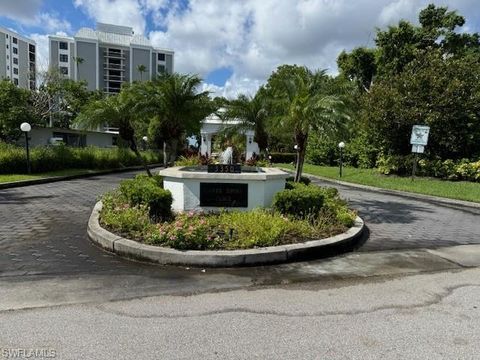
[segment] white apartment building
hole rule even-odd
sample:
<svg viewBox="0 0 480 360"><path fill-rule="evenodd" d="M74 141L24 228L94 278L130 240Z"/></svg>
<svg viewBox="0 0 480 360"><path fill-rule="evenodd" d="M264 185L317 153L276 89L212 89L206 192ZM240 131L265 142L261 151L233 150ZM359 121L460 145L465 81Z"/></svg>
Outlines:
<svg viewBox="0 0 480 360"><path fill-rule="evenodd" d="M49 36L49 53L50 67L57 67L67 77L74 80L85 80L89 90L101 90L109 94L118 93L123 82L150 80L165 72L172 73L174 68L174 51L165 49L154 48L148 39L141 35L136 35L131 27L97 23L96 30L85 28L80 29L74 37L56 36Z"/></svg>
<svg viewBox="0 0 480 360"><path fill-rule="evenodd" d="M9 79L16 85L22 88L29 89L35 89L36 87L35 79L36 53L36 42L7 29L0 27L0 79Z"/></svg>

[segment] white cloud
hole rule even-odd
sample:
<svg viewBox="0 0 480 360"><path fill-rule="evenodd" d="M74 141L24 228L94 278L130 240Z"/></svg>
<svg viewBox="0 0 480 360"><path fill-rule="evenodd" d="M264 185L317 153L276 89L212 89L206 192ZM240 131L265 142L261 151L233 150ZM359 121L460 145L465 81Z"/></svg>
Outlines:
<svg viewBox="0 0 480 360"><path fill-rule="evenodd" d="M50 33L60 31L64 31L69 32L72 30L71 25L67 20L63 20L59 18L57 14L51 13L39 13L35 18L35 24L40 27L46 31Z"/></svg>
<svg viewBox="0 0 480 360"><path fill-rule="evenodd" d="M199 73L202 77L218 67L230 67L235 72L223 87L208 84L204 86L224 96L230 96L243 92L253 93L268 77L277 66L286 63L304 65L314 69L327 69L331 73L336 73L336 58L343 49L349 50L357 46L374 46L375 27L384 27L397 22L401 19L416 21L419 10L428 4L431 0L284 0L251 0L239 1L191 0L186 11L180 12L176 9L165 16L161 25L166 27L166 31L153 31L148 35L156 46L173 48L176 53L176 71ZM476 8L476 0L444 0L435 2L439 5L447 5L452 9L457 9L468 19ZM149 2L149 10L154 9L155 0L142 0ZM165 5L163 0L158 0L158 6L164 9ZM478 19L474 20L478 31Z"/></svg>
<svg viewBox="0 0 480 360"><path fill-rule="evenodd" d="M23 25L39 27L47 32L53 32L61 30L69 32L71 29L71 24L66 20L59 19L59 14L55 12L41 12L41 6L44 0L12 0L6 1L0 1L0 14L18 22L19 24Z"/></svg>
<svg viewBox="0 0 480 360"><path fill-rule="evenodd" d="M9 18L23 22L27 22L32 20L37 14L40 10L43 0L2 0L0 3L0 14Z"/></svg>
<svg viewBox="0 0 480 360"><path fill-rule="evenodd" d="M144 33L146 24L145 18L142 12L143 11L140 3L136 0L74 0L74 6L85 11L87 15L97 21L111 24L129 26L133 27L135 33Z"/></svg>
<svg viewBox="0 0 480 360"><path fill-rule="evenodd" d="M147 35L155 46L175 49L175 70L181 72L196 73L204 77L214 70L223 67L232 68L233 74L222 87L204 83L204 87L215 91L217 95L230 97L243 92L253 93L280 64L300 64L315 69L327 69L331 73L336 73L336 58L342 49L349 50L357 46L374 46L375 27L384 27L404 19L416 21L419 10L433 0L306 0L189 0L187 7L177 0L72 0L75 7L97 21L130 26L138 33L144 33L147 27L147 19L153 19L153 27ZM36 24L51 32L62 30L71 32L70 24L54 13L44 13L41 7L42 0L24 0L8 1L0 0L0 12L25 24ZM447 5L467 17L467 26L470 31L479 31L480 14L477 10L478 0L435 0L436 5ZM38 36L37 41L46 41L38 34L33 34Z"/></svg>

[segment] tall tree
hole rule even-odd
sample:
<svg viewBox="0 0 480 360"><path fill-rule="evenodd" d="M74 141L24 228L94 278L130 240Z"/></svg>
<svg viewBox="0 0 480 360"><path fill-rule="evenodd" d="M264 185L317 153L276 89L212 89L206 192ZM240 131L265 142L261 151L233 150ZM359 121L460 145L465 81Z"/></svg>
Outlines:
<svg viewBox="0 0 480 360"><path fill-rule="evenodd" d="M201 79L195 75L187 75L175 73L173 74L164 74L154 81L147 82L143 88L144 94L140 103L143 115L152 118L152 123L150 129L151 135L157 139L163 139L165 142L168 162L174 161L180 143L188 136L198 134L200 130L200 126L202 119L213 111L212 104L207 91L199 92L198 88L201 83ZM164 144L156 144L160 149Z"/></svg>
<svg viewBox="0 0 480 360"><path fill-rule="evenodd" d="M99 91L92 92L87 89L86 82L82 81L75 81L66 78L56 69L51 69L42 75L43 80L38 89L32 93L32 100L33 110L36 118L45 125L47 125L65 128L69 128L71 124L80 111L82 107L90 101L101 98L104 95Z"/></svg>
<svg viewBox="0 0 480 360"><path fill-rule="evenodd" d="M360 89L368 92L372 83L377 70L376 65L375 50L362 47L353 49L351 53L341 52L337 59L337 64L341 74L350 80L355 82Z"/></svg>
<svg viewBox="0 0 480 360"><path fill-rule="evenodd" d="M310 132L314 130L327 133L337 131L349 117L345 103L329 77L324 70L313 72L305 67L285 65L280 67L271 76L267 83L267 87L274 97L276 103L275 108L281 122L285 129L292 129L298 152L295 177L295 181L300 181Z"/></svg>
<svg viewBox="0 0 480 360"><path fill-rule="evenodd" d="M30 91L19 88L13 84L10 80L5 79L0 81L0 140L5 141L14 141L21 135L20 124L24 122L28 122L33 125L36 120L32 112Z"/></svg>
<svg viewBox="0 0 480 360"><path fill-rule="evenodd" d="M142 82L143 80L143 75L147 70L146 66L142 64L137 66L137 70L140 74L140 78Z"/></svg>
<svg viewBox="0 0 480 360"><path fill-rule="evenodd" d="M268 135L266 127L267 115L267 109L266 100L261 94L257 93L256 96L252 97L244 95L239 95L237 99L230 101L226 107L226 111L221 117L226 120L238 119L241 120L241 124L234 126L234 131L245 131L253 128L254 132L255 132L254 139L258 144L261 152L267 148L268 144Z"/></svg>
<svg viewBox="0 0 480 360"><path fill-rule="evenodd" d="M77 74L77 78L78 80L78 76L80 65L84 63L84 58L78 57L74 57L73 59L76 65Z"/></svg>
<svg viewBox="0 0 480 360"><path fill-rule="evenodd" d="M139 115L139 106L142 95L140 84L132 84L124 83L119 94L110 96L104 99L94 101L88 104L79 115L76 120L80 126L91 129L95 129L107 123L112 126L119 127L119 136L127 143L129 147L136 155L148 175L152 175L145 161L139 151L136 138L136 129L141 122L145 121L143 117Z"/></svg>

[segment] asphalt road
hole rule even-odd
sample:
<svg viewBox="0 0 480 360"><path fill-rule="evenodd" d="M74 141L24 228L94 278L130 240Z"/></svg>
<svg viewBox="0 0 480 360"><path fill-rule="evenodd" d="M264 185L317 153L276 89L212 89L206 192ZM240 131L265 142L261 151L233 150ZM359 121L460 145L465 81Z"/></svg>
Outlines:
<svg viewBox="0 0 480 360"><path fill-rule="evenodd" d="M16 351L48 351L60 359L479 359L480 352L480 270L474 269L372 281L335 282L330 288L324 284L306 284L181 296L167 296L143 298L124 301L68 305L0 313L0 358Z"/></svg>

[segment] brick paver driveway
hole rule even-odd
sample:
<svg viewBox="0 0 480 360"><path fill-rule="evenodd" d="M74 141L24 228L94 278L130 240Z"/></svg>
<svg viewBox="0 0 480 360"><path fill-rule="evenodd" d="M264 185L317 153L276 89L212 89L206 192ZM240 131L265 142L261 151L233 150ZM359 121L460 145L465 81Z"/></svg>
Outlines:
<svg viewBox="0 0 480 360"><path fill-rule="evenodd" d="M368 240L360 249L360 251L425 248L432 248L465 244L480 244L480 209L446 205L394 195L387 195L379 193L331 183L313 179L313 183L324 186L333 186L339 189L341 196L347 200L353 208L357 209L360 215L364 220L370 232Z"/></svg>
<svg viewBox="0 0 480 360"><path fill-rule="evenodd" d="M115 187L121 179L132 177L133 173L124 173L4 190L0 190L0 276L44 274L68 274L86 272L122 271L127 273L136 271L144 265L123 260L98 249L89 242L86 235L86 224L92 208L99 195ZM457 244L480 243L480 212L469 209L461 210L395 196L386 195L339 186L341 193L359 212L366 221L370 232L370 238L361 249L366 251L392 249L447 246Z"/></svg>

